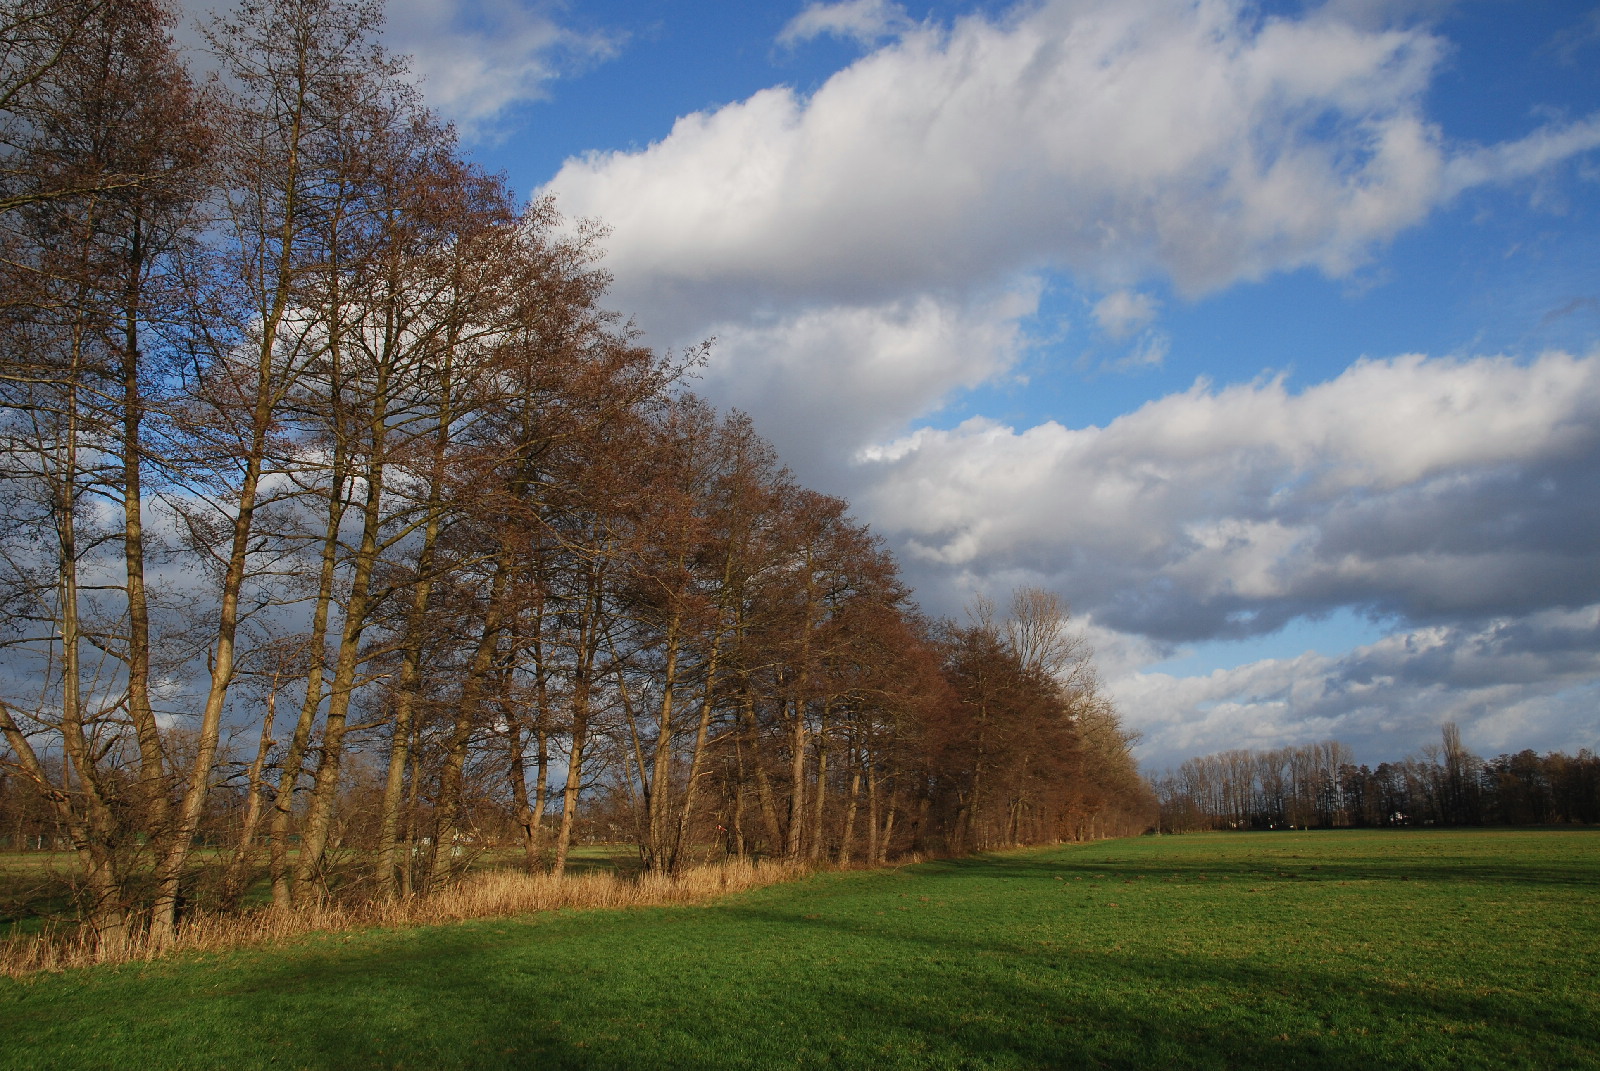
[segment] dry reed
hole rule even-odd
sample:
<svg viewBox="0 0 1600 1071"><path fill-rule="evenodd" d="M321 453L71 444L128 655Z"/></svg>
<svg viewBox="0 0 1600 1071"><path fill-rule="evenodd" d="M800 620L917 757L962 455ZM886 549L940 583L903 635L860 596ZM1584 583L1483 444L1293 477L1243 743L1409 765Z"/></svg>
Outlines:
<svg viewBox="0 0 1600 1071"><path fill-rule="evenodd" d="M0 974L17 977L32 973L111 963L146 962L172 953L209 952L275 943L314 933L448 924L469 919L511 916L547 910L640 907L703 902L727 893L756 888L802 877L812 869L799 863L731 861L692 868L676 876L646 873L630 878L611 872L592 872L559 876L502 870L477 874L430 896L342 905L334 903L310 904L289 909L266 908L231 914L196 914L183 921L173 945L160 950L144 934L133 936L122 949L99 948L87 928L0 940Z"/></svg>

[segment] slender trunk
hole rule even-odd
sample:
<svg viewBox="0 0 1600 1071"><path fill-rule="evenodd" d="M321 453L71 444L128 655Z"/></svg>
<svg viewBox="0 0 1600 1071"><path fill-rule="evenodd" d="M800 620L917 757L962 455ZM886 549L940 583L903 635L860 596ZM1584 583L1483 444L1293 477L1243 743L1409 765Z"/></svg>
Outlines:
<svg viewBox="0 0 1600 1071"><path fill-rule="evenodd" d="M796 698L793 702L793 715L791 721L791 738L790 781L791 789L785 856L790 859L799 859L805 824L805 764L808 735L805 719L804 699Z"/></svg>
<svg viewBox="0 0 1600 1071"><path fill-rule="evenodd" d="M791 754L789 823L785 851L786 857L792 860L800 858L805 828L805 761L808 737L807 708L812 669L812 635L817 604L816 575L812 546L807 545L804 564L806 593L805 614L801 632L797 679L793 698L790 748Z"/></svg>
<svg viewBox="0 0 1600 1071"><path fill-rule="evenodd" d="M248 771L246 805L238 841L223 880L221 897L224 909L230 909L237 905L250 884L252 864L255 858L255 843L262 813L263 795L263 774L267 757L273 746L272 732L275 716L278 687L278 681L275 674L269 694L256 754Z"/></svg>
<svg viewBox="0 0 1600 1071"><path fill-rule="evenodd" d="M927 818L931 805L931 801L928 796L924 794L918 804L916 817L913 824L911 848L913 852L920 852L924 847L923 834L927 827Z"/></svg>
<svg viewBox="0 0 1600 1071"><path fill-rule="evenodd" d="M460 833L461 791L466 760L473 732L482 723L483 690L499 649L505 616L504 604L508 564L503 558L498 562L491 584L482 632L468 666L450 737L447 743L440 778L437 838L439 849L449 845L454 859ZM459 876L458 867L453 863L444 872L445 880L453 880ZM436 883L439 877L436 873L429 878Z"/></svg>
<svg viewBox="0 0 1600 1071"><path fill-rule="evenodd" d="M848 865L853 847L854 829L858 811L858 803L862 779L861 771L858 766L852 774L851 786L841 833L838 861L841 866Z"/></svg>
<svg viewBox="0 0 1600 1071"><path fill-rule="evenodd" d="M759 731L754 706L754 700L746 683L741 714L745 721L751 744L758 799L768 850L776 854L783 842L782 833L770 780L761 758L759 743Z"/></svg>
<svg viewBox="0 0 1600 1071"><path fill-rule="evenodd" d="M377 870L379 884L391 898L399 898L401 889L400 868L401 831L405 792L405 773L409 761L417 682L420 677L415 661L408 657L403 664L394 704L389 753L383 795L380 805Z"/></svg>
<svg viewBox="0 0 1600 1071"><path fill-rule="evenodd" d="M261 474L267 415L265 401L257 407L257 427L252 438L252 457L246 461L247 469L235 522L228 567L225 573L217 636L212 655L211 681L201 718L196 753L171 840L157 867L152 922L152 941L158 949L169 946L175 938L179 885L211 784L226 697L234 678L235 641L239 619L240 595L245 574L257 492Z"/></svg>
<svg viewBox="0 0 1600 1071"><path fill-rule="evenodd" d="M647 770L636 708L627 681L627 675L613 648L613 657L617 666L616 679L618 694L628 732L632 774L628 780L631 801L636 818L635 839L638 845L642 863L648 867L649 857L649 839L648 832L651 809L652 785Z"/></svg>
<svg viewBox="0 0 1600 1071"><path fill-rule="evenodd" d="M696 734L684 791L684 795L673 839L669 868L675 872L680 869L688 848L689 829L698 790L714 707L719 663L721 631L714 634L708 655L699 715L696 726Z"/></svg>
<svg viewBox="0 0 1600 1071"><path fill-rule="evenodd" d="M869 865L877 865L880 856L879 845L879 804L878 781L876 769L869 759L867 766L867 848L866 857Z"/></svg>
<svg viewBox="0 0 1600 1071"><path fill-rule="evenodd" d="M152 942L159 948L170 946L175 938L179 885L209 789L227 693L233 682L241 592L245 578L260 483L264 474L267 439L276 412L277 392L275 387L278 334L290 307L295 237L298 232L300 207L297 202L300 139L306 99L302 83L289 122L283 186L286 196L283 219L278 236L276 270L268 310L261 322L249 432L226 569L224 575L211 662L210 681L201 716L196 755L169 844L157 864L151 927Z"/></svg>
<svg viewBox="0 0 1600 1071"><path fill-rule="evenodd" d="M545 605L541 590L536 597L529 647L533 663L533 686L534 714L532 726L536 748L535 760L536 770L533 798L528 808L524 824L524 867L529 874L536 873L541 868L540 843L542 822L547 802L549 763L549 728L551 716L547 668L544 657L543 631L545 619Z"/></svg>
<svg viewBox="0 0 1600 1071"><path fill-rule="evenodd" d="M822 857L824 846L824 829L828 751L827 726L828 704L824 705L816 736L817 746L817 762L813 806L812 841L809 847L808 858L814 861Z"/></svg>
<svg viewBox="0 0 1600 1071"><path fill-rule="evenodd" d="M746 787L747 783L742 744L736 736L734 740L737 778L733 787L733 812L732 816L735 856L742 859L747 853L746 841L743 820L744 816Z"/></svg>
<svg viewBox="0 0 1600 1071"><path fill-rule="evenodd" d="M502 715L506 723L508 740L508 780L518 824L522 837L526 869L531 873L533 863L537 856L536 846L537 824L529 799L523 726L509 702L502 707Z"/></svg>
<svg viewBox="0 0 1600 1071"><path fill-rule="evenodd" d="M885 864L891 847L896 817L898 809L898 792L892 792L887 803L887 812L882 835L878 842L878 854L874 861L876 865L881 866Z"/></svg>
<svg viewBox="0 0 1600 1071"><path fill-rule="evenodd" d="M371 580L376 563L385 467L377 459L366 474L367 490L363 511L363 528L355 560L340 642L329 688L329 701L311 799L307 811L295 875L296 892L315 887L320 895L325 889L325 852L328 846L344 752L344 742L358 667L361 661L361 643L367 622ZM382 458L383 435L374 435L374 459Z"/></svg>
<svg viewBox="0 0 1600 1071"><path fill-rule="evenodd" d="M527 868L531 874L540 865L539 846L540 829L548 797L549 747L549 733L542 716L535 726L537 746L536 762L537 768L534 797L527 841L525 847Z"/></svg>
<svg viewBox="0 0 1600 1071"><path fill-rule="evenodd" d="M404 899L413 895L416 869L418 809L421 784L418 733L414 722L409 750L410 764L403 830L400 840L406 856L400 865L399 882L399 896Z"/></svg>
<svg viewBox="0 0 1600 1071"><path fill-rule="evenodd" d="M388 763L380 812L378 855L379 882L392 897L400 895L399 861L401 817L404 800L405 775L409 760L412 729L422 676L421 669L424 624L431 598L434 549L440 530L440 517L437 509L431 506L417 565L419 575L407 621L407 636L395 696ZM442 477L436 466L431 497L436 503Z"/></svg>
<svg viewBox="0 0 1600 1071"><path fill-rule="evenodd" d="M564 872L570 847L577 800L581 786L582 767L588 727L587 696L580 700L575 697L569 759L566 781L562 793L562 808L551 872L559 878Z"/></svg>
<svg viewBox="0 0 1600 1071"><path fill-rule="evenodd" d="M54 782L38 757L31 740L16 721L11 708L0 701L0 733L12 749L14 760L53 808L58 830L50 839L53 848L58 843L63 826L81 864L88 906L86 921L96 938L96 946L104 956L113 957L126 946L130 927L123 882L106 847L113 844L108 824L96 815L100 810L92 784L83 793L87 807L73 808L73 795L64 776L61 785ZM41 831L36 842L36 850L44 850L44 836ZM64 718L63 732L71 730L71 722Z"/></svg>
<svg viewBox="0 0 1600 1071"><path fill-rule="evenodd" d="M122 456L123 540L129 634L127 656L127 704L139 751L139 804L145 828L159 839L165 837L170 799L160 735L150 699L150 623L142 517L143 429L144 402L142 393L139 313L142 259L142 229L135 223L128 265L129 288L124 300L122 352Z"/></svg>
<svg viewBox="0 0 1600 1071"><path fill-rule="evenodd" d="M360 432L360 452L366 455L360 475L365 484L361 536L355 552L340 639L329 689L329 704L295 874L296 890L315 888L320 896L326 892L326 852L332 830L350 709L362 656L361 647L372 605L372 581L380 553L379 539L384 517L392 395L399 372L401 347L397 305L398 284L391 264L386 290L381 295L385 327L374 351L369 354L373 378ZM328 306L328 322L336 353L342 349L340 311L343 302L334 272L335 285ZM344 433L337 411L330 414L336 439Z"/></svg>
<svg viewBox="0 0 1600 1071"><path fill-rule="evenodd" d="M81 649L84 638L80 614L79 554L76 515L80 453L80 385L83 375L83 324L74 325L63 409L65 420L56 471L55 505L58 555L57 588L61 683L61 738L65 763L61 777L61 790L50 793L79 857L89 901L88 920L102 954L117 954L130 939L129 901L126 878L118 864L119 828L97 768L95 750L85 718ZM7 729L14 750L26 742L11 724ZM78 784L77 801L73 797L71 780L75 773Z"/></svg>
<svg viewBox="0 0 1600 1071"><path fill-rule="evenodd" d="M671 868L671 851L667 841L667 810L669 801L674 704L677 683L680 640L681 615L674 611L666 632L666 651L657 721L657 730L647 802L646 868L653 871L665 871Z"/></svg>
<svg viewBox="0 0 1600 1071"><path fill-rule="evenodd" d="M583 764L589 729L591 690L595 660L600 642L601 578L599 569L592 565L586 577L588 588L578 636L571 715L569 764L562 794L562 809L551 872L559 878L564 872L570 847L578 797L581 791Z"/></svg>
<svg viewBox="0 0 1600 1071"><path fill-rule="evenodd" d="M270 838L270 872L275 906L286 909L294 903L289 858L289 842L293 821L293 803L323 695L328 625L338 558L339 534L346 508L342 451L336 447L333 463L333 479L322 541L318 587L307 645L306 685L303 700L280 771L278 788L274 799Z"/></svg>

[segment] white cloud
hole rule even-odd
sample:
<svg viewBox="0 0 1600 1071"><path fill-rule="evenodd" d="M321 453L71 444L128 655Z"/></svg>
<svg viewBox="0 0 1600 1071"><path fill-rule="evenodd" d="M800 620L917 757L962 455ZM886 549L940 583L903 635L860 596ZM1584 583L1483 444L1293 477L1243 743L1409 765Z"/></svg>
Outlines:
<svg viewBox="0 0 1600 1071"><path fill-rule="evenodd" d="M467 137L491 136L513 107L546 97L548 83L570 68L614 56L618 43L602 35L576 33L556 21L554 5L516 0L388 0L385 39L394 51L413 55L412 66L430 106L457 123Z"/></svg>
<svg viewBox="0 0 1600 1071"><path fill-rule="evenodd" d="M1050 421L1022 431L977 417L949 430L925 428L863 453L855 500L865 516L899 543L920 588L988 586L986 578L1019 573L1067 592L1106 626L1174 640L1267 632L1299 615L1345 606L1372 606L1417 620L1512 612L1600 600L1600 353L1583 358L1553 352L1525 365L1505 358L1362 361L1333 380L1292 393L1281 378L1217 389L1205 384L1149 403L1103 428L1072 429Z"/></svg>
<svg viewBox="0 0 1600 1071"><path fill-rule="evenodd" d="M808 475L894 436L951 395L1012 368L1026 311L998 310L992 295L1028 291L1035 268L1065 268L1105 295L1092 312L1103 334L1124 351L1097 357L1101 369L1136 372L1162 365L1172 342L1153 325L1160 306L1142 283L1165 278L1190 295L1305 265L1339 275L1364 262L1372 248L1475 182L1500 181L1600 143L1600 125L1541 130L1520 142L1480 149L1455 147L1424 116L1424 99L1447 44L1426 29L1375 16L1264 17L1244 0L1040 0L993 18L973 14L946 26L922 23L833 76L809 98L783 86L679 119L668 136L642 150L599 153L568 161L548 186L569 216L603 218L612 229L606 262L616 279L614 297L659 345L719 338L704 388L716 402L745 407ZM808 6L790 29L877 25L889 5ZM1426 444L1404 443L1400 455L1415 456Z"/></svg>
<svg viewBox="0 0 1600 1071"><path fill-rule="evenodd" d="M759 323L730 321L708 329L717 341L703 379L704 391L723 404L761 411L762 432L774 441L787 462L812 479L831 467L844 464L857 446L897 434L907 422L939 406L951 390L974 385L1007 372L1026 343L1019 322L1038 308L1038 285L1029 283L986 300L958 302L922 295L870 305L826 305L803 309Z"/></svg>
<svg viewBox="0 0 1600 1071"><path fill-rule="evenodd" d="M1506 709L1549 730L1593 679L1591 666L1554 691L1504 678L1515 659L1477 659L1484 683L1425 682L1422 669L1461 656L1491 624L1600 602L1600 357L1362 360L1332 381L1293 391L1282 377L1171 394L1097 429L972 419L956 427L903 431L961 389L1013 374L1044 273L1062 271L1099 296L1091 325L1125 353L1085 355L1103 368L1147 369L1167 356L1154 293L1169 285L1183 299L1298 268L1344 277L1390 239L1471 188L1520 180L1600 147L1600 116L1544 127L1501 145L1461 145L1430 119L1425 106L1450 45L1410 16L1440 6L1436 0L1338 0L1294 17L1267 16L1247 0L1033 0L1000 15L910 25L887 3L812 4L784 30L784 44L829 33L883 44L807 95L783 86L685 117L649 148L570 159L549 186L568 215L605 218L617 299L659 343L719 337L704 385L714 400L747 408L809 480L819 472L895 545L924 606L952 613L971 592L1036 582L1070 594L1095 627L1130 719L1174 752L1401 730L1430 740L1446 714L1484 735ZM1388 647L1255 663L1217 678L1158 679L1133 668L1176 641L1257 634L1341 607L1374 610L1404 623L1405 675L1356 672Z"/></svg>
<svg viewBox="0 0 1600 1071"><path fill-rule="evenodd" d="M1136 346L1122 357L1112 363L1111 368L1121 371L1134 371L1162 366L1170 349L1170 337L1162 332L1147 332Z"/></svg>
<svg viewBox="0 0 1600 1071"><path fill-rule="evenodd" d="M1600 605L1545 612L1524 617L1402 631L1344 654L1331 656L1311 651L1292 658L1266 659L1200 676L1178 677L1158 672L1130 673L1110 682L1110 691L1130 724L1144 733L1140 754L1147 767L1162 768L1190 756L1241 747L1277 747L1334 738L1352 745L1360 762L1395 760L1437 741L1439 725L1449 720L1460 724L1466 745L1486 756L1526 748L1575 752L1600 740L1600 649Z"/></svg>
<svg viewBox="0 0 1600 1071"><path fill-rule="evenodd" d="M1451 195L1478 185L1508 183L1534 175L1557 163L1600 145L1600 114L1574 122L1542 128L1519 140L1492 146L1474 148L1459 154L1448 162L1444 175L1444 190Z"/></svg>
<svg viewBox="0 0 1600 1071"><path fill-rule="evenodd" d="M792 46L826 35L841 37L866 45L872 45L887 37L896 36L908 30L914 25L901 5L890 0L842 0L834 3L816 2L810 4L784 27L777 39L779 45Z"/></svg>
<svg viewBox="0 0 1600 1071"><path fill-rule="evenodd" d="M1159 307L1159 302L1150 295L1125 289L1106 294L1093 308L1093 314L1102 331L1115 340L1125 339L1152 322Z"/></svg>
<svg viewBox="0 0 1600 1071"><path fill-rule="evenodd" d="M1018 270L1055 265L1110 288L1164 276L1189 295L1307 265L1339 276L1366 260L1373 248L1470 185L1519 176L1600 144L1600 122L1588 120L1487 149L1453 148L1423 114L1424 97L1446 46L1425 29L1364 29L1333 17L1264 18L1241 0L1173 4L1162 0L1047 0L994 20L973 14L946 28L923 25L834 75L809 98L782 87L678 120L669 136L641 151L601 153L568 161L550 185L569 214L605 218L614 227L610 261L630 306L648 314L684 301L890 300L911 292L994 283Z"/></svg>

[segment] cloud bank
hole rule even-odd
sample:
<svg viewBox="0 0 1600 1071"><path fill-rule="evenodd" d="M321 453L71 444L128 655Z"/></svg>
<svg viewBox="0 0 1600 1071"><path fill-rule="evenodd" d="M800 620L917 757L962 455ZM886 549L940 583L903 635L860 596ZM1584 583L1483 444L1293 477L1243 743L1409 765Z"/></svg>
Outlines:
<svg viewBox="0 0 1600 1071"><path fill-rule="evenodd" d="M1294 658L1263 660L1201 676L1177 677L1157 672L1126 674L1112 685L1113 694L1144 735L1142 758L1148 768L1172 767L1188 757L1235 748L1266 748L1334 738L1352 745L1358 762L1392 761L1436 740L1439 723L1456 721L1468 746L1486 756L1529 748L1575 752L1600 740L1600 604L1568 611L1543 611L1519 619L1497 618L1472 627L1440 626L1404 631L1338 656L1309 652Z"/></svg>
<svg viewBox="0 0 1600 1071"><path fill-rule="evenodd" d="M1294 617L1353 605L1416 622L1600 602L1600 354L1580 358L1552 352L1527 365L1505 358L1363 360L1333 380L1293 393L1282 377L1218 389L1200 381L1191 390L1151 402L1103 428L1072 429L1052 422L1019 430L976 417L950 430L923 429L865 453L863 510L919 560L967 583L1021 571L1057 585L1103 625L1173 642L1267 633Z"/></svg>
<svg viewBox="0 0 1600 1071"><path fill-rule="evenodd" d="M1440 719L1498 705L1530 725L1551 723L1600 667L1548 685L1509 675L1516 659L1466 657L1506 630L1600 605L1600 354L1361 360L1330 381L1293 388L1284 376L1218 386L1203 380L1099 427L1015 426L988 418L910 431L966 390L1016 380L1023 356L1072 359L1034 334L1107 339L1122 354L1099 371L1152 369L1169 351L1161 308L1297 269L1345 278L1463 193L1541 175L1600 146L1600 115L1530 126L1526 135L1490 146L1452 140L1426 109L1451 45L1427 24L1397 17L1438 6L1343 0L1280 18L1242 0L1041 0L945 23L914 23L892 2L853 0L808 5L782 31L781 46L831 34L873 49L807 95L782 85L686 117L650 147L569 159L547 188L570 216L605 218L618 301L659 344L719 339L702 386L713 399L749 410L803 476L845 495L898 549L925 604L953 612L972 591L1036 582L1062 591L1125 656L1116 686L1131 720L1149 731L1152 751L1383 732L1399 717L1420 743ZM1396 635L1371 649L1251 663L1221 677L1173 678L1136 669L1186 641L1267 635L1288 621L1352 609L1394 622ZM1042 294L1061 285L1077 291L1082 322L1040 326ZM1360 674L1389 649L1412 673L1374 674L1394 696L1380 717ZM1415 674L1445 664L1480 666L1497 684Z"/></svg>
<svg viewBox="0 0 1600 1071"><path fill-rule="evenodd" d="M1056 267L1108 289L1159 276L1191 296L1306 265L1339 276L1365 261L1374 248L1468 187L1520 177L1600 144L1597 120L1538 129L1522 140L1489 147L1452 146L1423 113L1424 98L1447 47L1425 29L1365 29L1321 12L1301 19L1261 18L1252 5L1226 0L1179 4L1158 0L1061 0L1019 7L997 21L975 14L946 27L921 25L833 76L809 98L783 86L677 121L669 136L641 151L597 153L568 162L549 185L572 215L602 217L614 226L610 260L626 293L654 311L743 308L767 300L889 300L911 292L938 292L1041 267ZM881 4L810 7L790 26L836 26Z"/></svg>

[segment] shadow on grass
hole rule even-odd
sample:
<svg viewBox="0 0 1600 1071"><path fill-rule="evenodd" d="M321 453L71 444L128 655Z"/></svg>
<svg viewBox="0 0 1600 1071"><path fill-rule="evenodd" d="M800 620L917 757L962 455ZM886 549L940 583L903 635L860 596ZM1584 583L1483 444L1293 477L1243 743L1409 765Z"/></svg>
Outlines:
<svg viewBox="0 0 1600 1071"><path fill-rule="evenodd" d="M375 947L301 950L291 962L262 956L218 970L175 973L141 1005L110 1000L116 974L88 980L83 989L13 1008L14 1039L80 1034L86 1007L100 1022L93 1058L63 1061L59 1044L34 1053L0 1041L3 1066L288 1067L323 1069L401 1067L686 1069L820 1067L925 1068L1233 1068L1248 1067L1347 1068L1382 1060L1387 1066L1492 1067L1582 1066L1595 1041L1594 1021L1578 1002L1401 989L1349 973L1263 966L1246 961L1108 953L1068 956L950 933L878 931L867 943L853 926L737 905L583 918L553 923L488 924L382 936Z"/></svg>
<svg viewBox="0 0 1600 1071"><path fill-rule="evenodd" d="M1600 864L1593 859L1574 858L1569 862L1550 862L1540 865L1487 861L1471 857L1445 856L1429 860L1406 856L1389 861L1366 858L1346 860L1307 852L1294 856L1141 859L1135 856L1099 861L1056 857L1034 860L999 854L921 864L914 870L930 876L991 876L998 879L1050 879L1056 877L1107 877L1158 880L1168 878L1195 881L1222 878L1255 881L1413 881L1494 884L1513 886L1558 885L1600 887ZM1600 852L1600 837L1596 838L1596 849Z"/></svg>
<svg viewBox="0 0 1600 1071"><path fill-rule="evenodd" d="M1076 849L934 862L896 872L853 874L754 893L706 907L555 915L321 941L193 963L91 972L0 989L0 1067L362 1068L715 1069L778 1068L1100 1068L1600 1067L1594 993L1583 988L1504 991L1492 984L1399 979L1361 963L1227 954L1187 955L1167 946L1051 948L993 918L941 921L893 911L911 890L935 897L963 882L1036 884L1018 893L1037 905L1073 879L1174 880L1475 880L1516 886L1593 885L1592 866L1543 861L1532 867L1438 859L1165 856L1145 859L1133 843L1107 856Z"/></svg>

